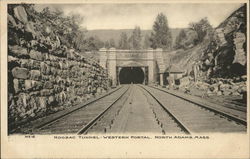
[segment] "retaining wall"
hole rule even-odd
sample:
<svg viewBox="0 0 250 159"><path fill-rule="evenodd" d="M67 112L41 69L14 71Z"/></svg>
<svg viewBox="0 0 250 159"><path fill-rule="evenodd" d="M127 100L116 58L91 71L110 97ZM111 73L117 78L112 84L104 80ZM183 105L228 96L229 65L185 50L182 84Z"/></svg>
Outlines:
<svg viewBox="0 0 250 159"><path fill-rule="evenodd" d="M38 29L35 33L36 28L29 27L33 22L28 21L27 15L23 7L17 5L14 9L13 15L8 14L8 121L10 125L49 114L66 108L85 101L94 96L106 92L109 87L109 81L107 73L94 59L88 58L84 53L80 54L73 49L61 44L57 36L54 40L49 35L46 37L36 34L40 31Z"/></svg>

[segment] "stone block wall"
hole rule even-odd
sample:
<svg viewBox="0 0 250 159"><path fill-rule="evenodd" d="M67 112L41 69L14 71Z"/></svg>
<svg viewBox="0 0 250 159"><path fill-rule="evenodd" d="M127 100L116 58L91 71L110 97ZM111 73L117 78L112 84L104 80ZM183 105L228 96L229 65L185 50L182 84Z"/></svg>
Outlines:
<svg viewBox="0 0 250 159"><path fill-rule="evenodd" d="M21 123L64 109L83 102L96 95L106 92L109 87L109 81L107 72L93 59L88 58L84 53L79 53L72 48L68 48L59 41L58 36L55 40L49 39L51 35L44 37L41 35L34 36L26 26L30 22L26 21L22 21L27 15L23 7L17 6L14 11L13 15L8 14L8 96L8 115L9 129L15 125L15 127ZM41 41L45 38L50 40Z"/></svg>
<svg viewBox="0 0 250 159"><path fill-rule="evenodd" d="M64 108L84 101L90 98L91 96L105 92L108 88L108 79L106 71L96 62L88 59L71 49L62 54L54 53L42 53L35 50L27 51L27 49L17 45L13 46L9 45L8 52L8 77L9 119L14 122L27 118L32 117L46 113L57 111Z"/></svg>

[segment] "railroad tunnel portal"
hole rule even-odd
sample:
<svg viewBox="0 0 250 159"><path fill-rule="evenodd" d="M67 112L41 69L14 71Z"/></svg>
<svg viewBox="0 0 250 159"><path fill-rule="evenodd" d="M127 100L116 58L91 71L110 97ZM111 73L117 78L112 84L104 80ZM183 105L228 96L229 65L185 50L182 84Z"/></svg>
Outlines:
<svg viewBox="0 0 250 159"><path fill-rule="evenodd" d="M141 67L122 67L119 73L118 79L120 84L141 84L145 83L145 74Z"/></svg>
<svg viewBox="0 0 250 159"><path fill-rule="evenodd" d="M121 84L141 83L146 85L154 83L163 83L163 74L166 68L163 59L163 50L159 48L155 49L139 50L117 50L114 48L107 49L103 48L99 50L100 59L99 63L102 67L106 69L112 84L114 86Z"/></svg>

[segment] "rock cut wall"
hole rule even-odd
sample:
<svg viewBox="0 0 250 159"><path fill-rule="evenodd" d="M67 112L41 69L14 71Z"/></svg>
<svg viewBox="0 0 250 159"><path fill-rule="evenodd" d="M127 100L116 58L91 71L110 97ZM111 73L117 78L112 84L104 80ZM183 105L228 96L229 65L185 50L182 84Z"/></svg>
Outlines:
<svg viewBox="0 0 250 159"><path fill-rule="evenodd" d="M210 43L205 51L204 51L202 60L203 70L207 70L207 77L214 77L231 78L246 75L247 61L247 37L246 33L247 29L247 21L246 23L247 15L247 9L245 3L244 5L231 14L231 15L216 28L216 32L217 40Z"/></svg>
<svg viewBox="0 0 250 159"><path fill-rule="evenodd" d="M16 5L12 11L8 12L8 94L8 116L9 126L20 124L23 121L28 120L49 114L85 101L95 95L105 92L109 87L109 81L107 73L97 62L77 52L72 48L68 48L64 45L60 43L60 40L57 36L53 39L49 36L36 36L37 29L33 21L29 21L29 18L24 7Z"/></svg>

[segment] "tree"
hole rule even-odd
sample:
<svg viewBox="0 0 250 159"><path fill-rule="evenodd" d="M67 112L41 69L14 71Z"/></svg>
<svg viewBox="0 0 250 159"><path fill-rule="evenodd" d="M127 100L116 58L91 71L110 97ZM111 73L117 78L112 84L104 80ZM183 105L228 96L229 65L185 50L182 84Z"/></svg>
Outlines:
<svg viewBox="0 0 250 159"><path fill-rule="evenodd" d="M124 32L122 32L120 37L119 44L119 48L122 49L129 49L128 40L127 34Z"/></svg>
<svg viewBox="0 0 250 159"><path fill-rule="evenodd" d="M195 23L196 22L193 22L189 24L189 28L197 33L198 38L196 42L195 40L195 45L202 42L206 35L210 36L210 35L213 30L213 29L208 20L206 16L205 18L201 19L200 21Z"/></svg>
<svg viewBox="0 0 250 159"><path fill-rule="evenodd" d="M116 47L115 42L113 38L110 39L104 43L104 47L108 49L114 47L115 48Z"/></svg>
<svg viewBox="0 0 250 159"><path fill-rule="evenodd" d="M152 48L156 48L171 49L172 45L172 36L169 28L168 25L167 17L162 13L161 13L159 14L158 14L154 23L153 28L153 33L152 31L150 40L152 44L151 45Z"/></svg>
<svg viewBox="0 0 250 159"><path fill-rule="evenodd" d="M75 46L79 47L74 49L79 49L80 45L81 45L79 41L78 42L79 38L81 42L84 42L83 38L85 37L84 33L85 35L86 30L81 28L80 26L83 22L84 18L81 15L77 14L72 14L68 16L63 15L63 12L59 10L50 10L50 8L46 7L38 14L33 13L34 17L35 15L37 16L33 19L38 19L40 20L36 20L41 24L36 26L40 28L36 29L38 30L42 30L41 34L46 37L50 35L50 38L55 39L57 35L58 36L62 44L66 45L68 47L77 47Z"/></svg>
<svg viewBox="0 0 250 159"><path fill-rule="evenodd" d="M181 30L177 36L175 42L175 48L177 49L184 48L182 49L186 48L185 42L187 37L186 32L184 29L181 29Z"/></svg>
<svg viewBox="0 0 250 159"><path fill-rule="evenodd" d="M150 36L147 34L144 36L144 39L143 48L146 49L150 48L151 46Z"/></svg>
<svg viewBox="0 0 250 159"><path fill-rule="evenodd" d="M136 26L133 31L131 36L129 40L130 44L130 48L138 50L139 49L141 49L141 42L142 38L141 31L139 26Z"/></svg>
<svg viewBox="0 0 250 159"><path fill-rule="evenodd" d="M81 51L85 50L84 45L83 45L86 41L85 33L81 31L82 32L79 32L75 38L74 48L78 49L77 50Z"/></svg>
<svg viewBox="0 0 250 159"><path fill-rule="evenodd" d="M110 46L109 41L105 41L104 46L106 48L110 48Z"/></svg>
<svg viewBox="0 0 250 159"><path fill-rule="evenodd" d="M116 47L115 42L113 38L112 37L109 41L109 47L112 48L112 47L115 48Z"/></svg>
<svg viewBox="0 0 250 159"><path fill-rule="evenodd" d="M185 40L184 43L186 48L189 48L194 46L196 41L198 40L198 36L196 32L192 30L188 29L186 32L186 36L187 35Z"/></svg>

